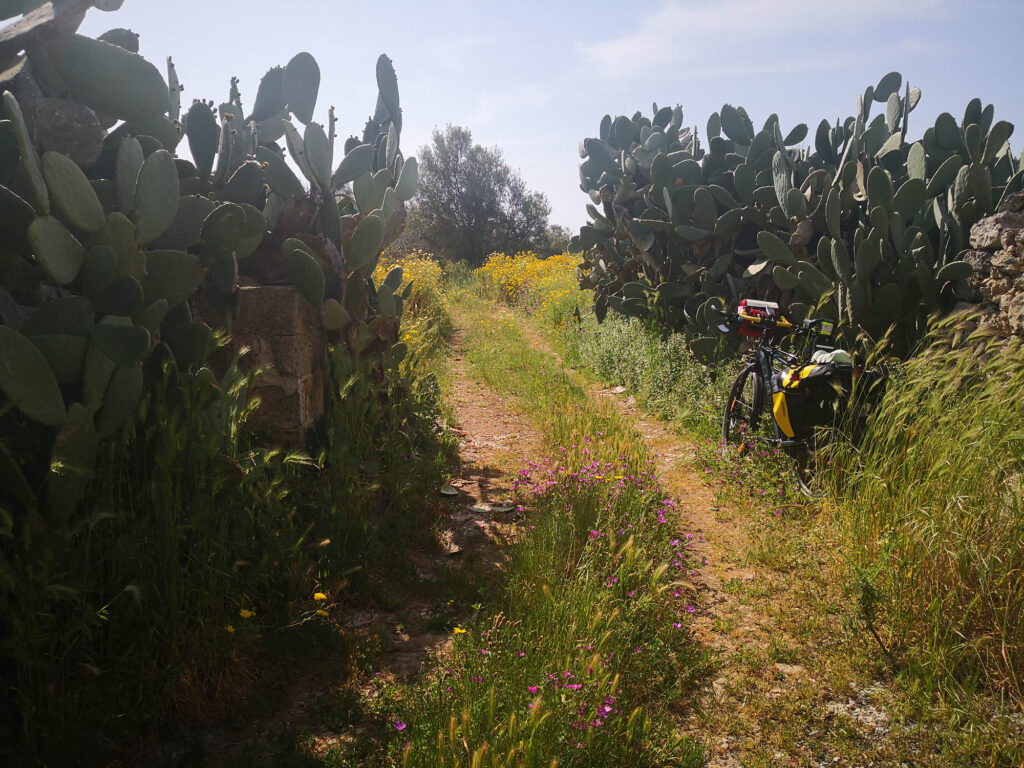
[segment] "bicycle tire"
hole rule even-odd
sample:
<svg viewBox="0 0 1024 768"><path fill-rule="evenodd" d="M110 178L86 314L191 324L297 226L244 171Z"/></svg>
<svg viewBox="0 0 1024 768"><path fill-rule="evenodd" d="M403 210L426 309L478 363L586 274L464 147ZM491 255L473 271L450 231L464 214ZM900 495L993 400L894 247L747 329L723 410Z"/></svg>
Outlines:
<svg viewBox="0 0 1024 768"><path fill-rule="evenodd" d="M819 497L819 492L813 485L814 478L818 471L822 452L828 445L830 441L828 430L818 429L810 440L806 441L791 454L793 461L793 471L799 490L805 495L811 498Z"/></svg>
<svg viewBox="0 0 1024 768"><path fill-rule="evenodd" d="M725 445L738 445L741 451L746 447L745 436L756 433L763 406L763 384L756 364L752 363L742 370L731 387L723 415L721 435Z"/></svg>

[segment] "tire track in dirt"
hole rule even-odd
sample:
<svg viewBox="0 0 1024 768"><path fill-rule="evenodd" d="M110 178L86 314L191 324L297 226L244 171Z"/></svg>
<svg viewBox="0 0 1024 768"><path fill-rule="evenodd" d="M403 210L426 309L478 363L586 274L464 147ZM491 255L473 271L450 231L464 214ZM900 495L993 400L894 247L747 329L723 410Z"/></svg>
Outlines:
<svg viewBox="0 0 1024 768"><path fill-rule="evenodd" d="M602 388L568 366L536 329L520 320L518 324L533 346L552 355L597 402L609 400L655 456L658 479L665 493L679 497L680 529L693 534L693 551L704 562L694 578L699 608L693 623L693 638L712 655L713 669L695 709L686 716L687 733L706 744L710 768L739 768L748 764L789 766L849 764L838 757L807 763L809 756L833 753L835 724L854 732L864 755L897 754L888 713L876 706L877 683L862 689L851 682L849 690L832 691L826 678L833 660L814 645L829 633L816 632L813 639L786 617L787 610L812 606L817 585L794 577L794 573L759 565L754 551L760 545L751 534L757 526L755 510L733 508L717 500L692 439L673 431L669 425L645 413L624 387ZM502 307L501 313L515 318L516 314Z"/></svg>
<svg viewBox="0 0 1024 768"><path fill-rule="evenodd" d="M496 578L503 567L502 541L508 538L519 514L511 503L514 474L528 459L540 457L544 440L527 416L471 375L465 356L465 329L456 327L450 338L450 389L445 394L458 423L446 426L459 440L459 465L453 469L450 483L458 494L440 497L438 517L433 528L408 555L420 581L446 583L454 573L481 579ZM315 712L325 698L349 691L365 696L369 690L365 680L340 679L337 675L305 674L293 680L275 711L237 729L214 728L208 733L205 766L221 765L240 752L281 733L300 732L307 734L309 754L324 758L332 749L358 749L360 742L377 738L375 723L360 720L338 728L320 723ZM373 677L377 681L412 682L429 658L450 643L450 633L436 630L437 606L426 598L409 596L390 607L359 606L338 619L340 633L361 642L377 637L382 646ZM463 619L471 619L469 606L463 606Z"/></svg>

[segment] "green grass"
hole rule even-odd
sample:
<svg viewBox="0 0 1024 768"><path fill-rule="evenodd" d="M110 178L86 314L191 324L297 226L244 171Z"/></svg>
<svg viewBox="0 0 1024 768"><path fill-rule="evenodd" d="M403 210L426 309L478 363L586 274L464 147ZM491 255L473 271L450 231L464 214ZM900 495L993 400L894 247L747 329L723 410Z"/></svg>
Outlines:
<svg viewBox="0 0 1024 768"><path fill-rule="evenodd" d="M682 334L666 335L636 319L611 314L599 325L591 311L585 311L578 322L567 324L557 338L565 351L567 363L584 367L604 383L626 386L648 410L683 427L692 434L717 440L721 424L722 404L721 390L728 388L739 366L730 366L720 370L698 361L689 350L686 336Z"/></svg>
<svg viewBox="0 0 1024 768"><path fill-rule="evenodd" d="M911 691L937 702L959 728L988 736L970 741L991 765L1017 765L1024 757L1024 747L1006 717L1024 706L1024 503L1020 483L1024 454L1021 425L1024 414L1024 350L1018 340L1002 342L983 335L967 339L949 322L933 334L931 347L909 361L891 382L879 414L859 448L848 444L836 446L831 481L838 525L847 544L847 555L864 620L876 626Z"/></svg>
<svg viewBox="0 0 1024 768"><path fill-rule="evenodd" d="M526 412L545 415L537 421L555 459L530 463L518 477L518 495L525 512L507 549L508 559L500 592L482 606L478 621L455 629L451 646L437 661L436 670L411 689L392 688L388 718L394 733L388 763L401 765L548 766L556 758L560 766L701 765L701 746L679 734L671 711L686 705L693 678L704 663L685 631L689 614L681 583L690 569L683 540L666 521L670 505L653 481L648 453L610 409L596 408L548 354L533 348L517 329L494 318L492 310L467 295L461 298L460 322L467 328L467 357L475 374Z"/></svg>
<svg viewBox="0 0 1024 768"><path fill-rule="evenodd" d="M907 755L933 755L935 764L1017 766L1024 760L1021 686L1024 679L1024 503L1020 483L1024 443L1020 428L1024 399L1024 353L1016 341L1005 346L983 337L951 344L952 328L941 328L932 348L910 361L894 381L873 427L858 448L841 441L833 445L829 472L819 479L830 497L822 509L795 494L785 456L724 456L718 445L718 419L732 372L726 368L718 377L690 357L682 335L664 337L637 321L610 316L601 326L585 313L580 323L555 332L543 329L571 363L608 384L624 384L643 406L699 441L698 459L718 497L735 509L750 538L741 562L779 574L801 586L784 600L783 625L796 635L825 644L819 659L837 690L854 681L892 680L882 703L911 737L903 746ZM777 701L765 703L782 729L799 725L800 712ZM746 599L754 597L744 584L729 582ZM718 627L728 629L733 623L723 618Z"/></svg>

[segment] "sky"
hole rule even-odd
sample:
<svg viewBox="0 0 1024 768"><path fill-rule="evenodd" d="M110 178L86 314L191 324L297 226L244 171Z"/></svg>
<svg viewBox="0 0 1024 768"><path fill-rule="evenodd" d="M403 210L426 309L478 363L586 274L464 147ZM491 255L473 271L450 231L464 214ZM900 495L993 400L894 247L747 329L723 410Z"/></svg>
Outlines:
<svg viewBox="0 0 1024 768"><path fill-rule="evenodd" d="M398 75L403 113L402 150L407 157L429 142L432 131L453 124L469 128L476 143L498 147L531 189L545 193L552 207L551 223L575 229L585 222L587 197L579 188L579 142L596 134L603 114L652 114L652 103L683 107L685 122L703 134L708 117L725 103L744 106L758 128L770 113L778 113L784 133L801 121L809 124L811 138L819 121L854 115L858 94L894 69L924 93L909 122L909 135L915 139L945 110L959 121L971 97L995 105L995 120L1006 119L1021 128L1010 140L1016 154L1024 144L1024 0L649 0L643 3L566 0L495 2L455 0L352 3L347 0L236 1L232 0L127 0L117 12L90 11L80 31L95 36L113 27L128 27L140 35L140 53L163 70L167 55L173 56L186 107L195 98L226 101L231 76L239 77L244 106L250 107L263 72L305 50L318 60L323 76L314 120L326 122L328 106L336 106L339 135L359 134L376 101L375 63L380 52L390 55Z"/></svg>

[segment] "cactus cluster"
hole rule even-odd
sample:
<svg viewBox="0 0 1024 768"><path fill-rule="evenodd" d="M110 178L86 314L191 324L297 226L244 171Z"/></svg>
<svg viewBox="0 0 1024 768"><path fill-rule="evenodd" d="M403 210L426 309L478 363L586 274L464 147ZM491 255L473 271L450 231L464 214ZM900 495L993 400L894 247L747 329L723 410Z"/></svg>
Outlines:
<svg viewBox="0 0 1024 768"><path fill-rule="evenodd" d="M909 117L922 95L892 71L858 97L856 115L832 123L823 119L815 132L813 149L798 146L809 136L803 123L784 134L776 115L771 115L758 132L744 108L726 104L708 120L703 143L696 128L685 127L681 108L655 107L653 117L603 117L598 137L581 142L580 187L590 196L589 219L570 247L586 253L579 272L581 287L592 289L599 320L611 309L629 316L645 317L674 329L693 327L700 333L714 324L708 307L748 296L778 299L798 318L813 311L877 338L893 326L895 342L906 350L921 334L928 316L955 301L955 284L971 271L960 258L972 224L997 208L1000 198L1024 187L1020 161L1010 151L1011 123L993 121L993 107L971 100L960 123L944 112L916 143L907 141ZM694 347L709 352L718 340L704 336ZM885 107L872 118L875 103Z"/></svg>
<svg viewBox="0 0 1024 768"><path fill-rule="evenodd" d="M0 442L0 475L9 489L44 488L46 509L68 513L83 494L100 444L135 414L145 390L148 370L157 375L169 363L184 374L210 376L201 366L214 345L212 328L192 317L197 301L220 310L229 329L240 283L291 283L320 310L332 342L387 365L403 353L397 342L402 296L395 293L402 281L389 278L378 291L370 278L382 247L402 230L405 203L416 190L416 159L404 160L399 147L401 116L395 71L386 55L377 60L378 101L361 137L347 139L341 163L334 169L335 119L331 108L326 128L313 121L321 75L315 59L306 52L265 74L248 115L235 78L223 105L196 100L182 113L178 76L169 58L166 76L138 54L138 36L118 28L93 39L76 33L88 3L47 3L4 29L0 127L0 413L39 433L26 443L43 444L34 466L28 450L16 456ZM174 155L185 138L192 161ZM304 184L285 161L286 152L305 179ZM96 6L111 11L121 4L107 0ZM22 502L36 506L35 494L26 491Z"/></svg>

